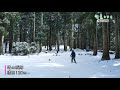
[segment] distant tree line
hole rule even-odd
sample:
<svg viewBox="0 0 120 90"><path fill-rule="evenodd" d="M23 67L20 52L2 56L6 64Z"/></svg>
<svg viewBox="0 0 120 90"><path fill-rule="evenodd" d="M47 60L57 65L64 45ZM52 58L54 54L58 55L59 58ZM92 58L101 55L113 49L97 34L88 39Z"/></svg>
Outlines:
<svg viewBox="0 0 120 90"><path fill-rule="evenodd" d="M42 50L42 46L46 46L46 50L52 51L54 45L59 52L59 47L60 45L64 45L64 51L68 50L67 46L69 46L70 50L78 48L81 49L86 49L87 51L91 50L93 51L93 55L96 56L98 51L99 50L103 51L103 55L101 59L104 60L110 60L109 51L110 50L116 51L115 52L115 59L120 58L120 52L119 54L120 48L120 28L119 30L120 24L120 13L118 12L0 12L0 54L3 54L3 47L5 47L5 53L11 53L13 46L13 42L25 42L29 43L34 42L38 44L39 44L39 52L43 51ZM105 19L109 19L109 22L97 22L97 20L94 15L99 15L98 19L102 18ZM9 52L7 52L7 45L9 45ZM112 16L112 19L110 19L110 16Z"/></svg>

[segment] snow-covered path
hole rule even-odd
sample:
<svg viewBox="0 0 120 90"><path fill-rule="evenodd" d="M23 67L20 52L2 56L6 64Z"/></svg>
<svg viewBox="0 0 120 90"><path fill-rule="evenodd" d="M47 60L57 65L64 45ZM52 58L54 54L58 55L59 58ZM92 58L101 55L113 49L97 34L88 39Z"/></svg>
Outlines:
<svg viewBox="0 0 120 90"><path fill-rule="evenodd" d="M91 53L92 55L92 52L88 52L80 50L76 49L78 50L75 50L76 54L76 58L77 64L73 63L71 63L70 51L66 52L59 52L58 56L55 56L55 52L54 51L50 52L47 53L43 52L38 55L20 56L1 55L0 58L0 78L119 78L120 76L120 59L117 60L113 59L109 60L111 61L100 61L101 57L102 57L102 53L99 52L97 56L87 55L84 54ZM5 66L6 64L6 67L9 65L13 66L18 65L23 65L23 71L29 72L27 73L29 74L15 75L8 75L7 72L7 68L6 69L6 76L5 73ZM111 54L110 57L113 58L114 56L114 54Z"/></svg>

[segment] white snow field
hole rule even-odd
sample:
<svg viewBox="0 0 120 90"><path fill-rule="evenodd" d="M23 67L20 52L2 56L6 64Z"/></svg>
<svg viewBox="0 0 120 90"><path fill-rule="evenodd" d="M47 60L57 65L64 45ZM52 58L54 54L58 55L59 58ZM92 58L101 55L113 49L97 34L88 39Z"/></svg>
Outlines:
<svg viewBox="0 0 120 90"><path fill-rule="evenodd" d="M60 53L59 51L58 56L55 56L55 50L51 51L52 52L45 53L45 51L41 52L42 53L26 56L18 56L4 55L0 55L0 78L120 78L120 59L112 59L114 58L114 54L110 54L111 60L107 61L100 61L102 56L102 53L100 52L99 51L97 56L88 55L94 53L92 52L87 52L79 49L75 49L76 54L76 58L77 64L73 63L71 63L70 51L64 52L63 50L63 46L59 47L61 48ZM14 66L17 65L22 65L23 67L23 72L28 72L28 74L14 74L10 75L6 72L10 71L7 68L8 65ZM5 66L6 64L6 68L5 70Z"/></svg>

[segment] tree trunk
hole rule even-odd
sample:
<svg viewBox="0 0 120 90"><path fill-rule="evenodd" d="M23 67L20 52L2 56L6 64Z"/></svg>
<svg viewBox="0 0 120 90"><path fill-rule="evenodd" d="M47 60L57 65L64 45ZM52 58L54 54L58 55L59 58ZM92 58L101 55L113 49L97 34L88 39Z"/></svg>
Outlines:
<svg viewBox="0 0 120 90"><path fill-rule="evenodd" d="M115 53L116 51L115 55L115 59L116 59L120 58L119 47L119 42L118 44L119 40L118 42L119 38L119 34L118 21L118 15L115 15Z"/></svg>
<svg viewBox="0 0 120 90"><path fill-rule="evenodd" d="M65 27L64 30L64 51L67 51L67 42L66 29L66 25L63 27Z"/></svg>
<svg viewBox="0 0 120 90"><path fill-rule="evenodd" d="M40 37L39 45L40 47L39 47L39 52L41 52L42 51L42 41L41 41L41 36ZM43 13L41 12L41 26L43 26ZM34 28L34 33L35 33L35 28ZM35 15L34 15L34 18L35 18ZM35 22L34 22L35 25ZM35 38L35 36L34 37ZM35 13L34 13L35 14ZM34 34L35 35L35 34Z"/></svg>
<svg viewBox="0 0 120 90"><path fill-rule="evenodd" d="M75 43L76 47L75 50L77 47L77 43L78 45L77 40L77 32L75 38Z"/></svg>
<svg viewBox="0 0 120 90"><path fill-rule="evenodd" d="M83 49L86 49L86 39L84 35L84 40L83 40ZM85 35L85 34L84 34Z"/></svg>
<svg viewBox="0 0 120 90"><path fill-rule="evenodd" d="M93 45L94 43L93 48L93 55L96 56L97 54L97 24L95 24L96 28L94 28L94 40Z"/></svg>
<svg viewBox="0 0 120 90"><path fill-rule="evenodd" d="M109 49L108 46L109 48L108 43L108 37L107 26L107 22L102 22L102 26L103 40L103 51L102 60L110 60L109 51Z"/></svg>
<svg viewBox="0 0 120 90"><path fill-rule="evenodd" d="M5 53L7 53L7 49L8 41L5 41Z"/></svg>
<svg viewBox="0 0 120 90"><path fill-rule="evenodd" d="M43 15L44 15L42 11L41 13L41 27L43 24Z"/></svg>
<svg viewBox="0 0 120 90"><path fill-rule="evenodd" d="M89 30L87 30L86 35L87 39L86 37L86 51L89 51L89 44L90 46L89 41L90 41L89 36Z"/></svg>
<svg viewBox="0 0 120 90"><path fill-rule="evenodd" d="M72 30L70 33L70 47L71 51L73 47L73 43L74 37L73 39L74 32Z"/></svg>
<svg viewBox="0 0 120 90"><path fill-rule="evenodd" d="M59 44L60 40L59 42L60 37L59 34L59 30L57 29L58 30L57 35L57 49L59 52Z"/></svg>
<svg viewBox="0 0 120 90"><path fill-rule="evenodd" d="M50 25L49 38L49 49L51 52L52 48L52 34L51 36L52 32L52 29L51 22L52 24L51 19L51 15L50 17Z"/></svg>
<svg viewBox="0 0 120 90"><path fill-rule="evenodd" d="M78 43L77 46L77 48L80 48L80 27L79 25L78 32L77 43Z"/></svg>
<svg viewBox="0 0 120 90"><path fill-rule="evenodd" d="M77 47L77 33L75 31L74 36L74 49L78 48Z"/></svg>
<svg viewBox="0 0 120 90"><path fill-rule="evenodd" d="M36 20L35 11L34 13L34 24L33 35L33 42L35 42L35 31L36 27L35 29L36 23L35 24Z"/></svg>
<svg viewBox="0 0 120 90"><path fill-rule="evenodd" d="M47 34L47 39L46 43L47 49L48 51L48 45L49 44L48 40L49 42L48 37L48 31Z"/></svg>
<svg viewBox="0 0 120 90"><path fill-rule="evenodd" d="M79 46L81 50L82 48L82 33L80 31L79 42L80 42L79 45L81 46Z"/></svg>
<svg viewBox="0 0 120 90"><path fill-rule="evenodd" d="M20 36L19 39L20 37L20 42L22 42L22 24L20 22Z"/></svg>
<svg viewBox="0 0 120 90"><path fill-rule="evenodd" d="M13 40L13 31L10 31L9 34L9 53L11 53Z"/></svg>
<svg viewBox="0 0 120 90"><path fill-rule="evenodd" d="M1 51L3 50L2 43L2 32L0 32L0 56L3 52Z"/></svg>
<svg viewBox="0 0 120 90"><path fill-rule="evenodd" d="M70 48L72 51L73 45L74 37L73 39L74 33L74 28L73 24L74 26L73 14L72 12L71 17L71 25L70 38Z"/></svg>
<svg viewBox="0 0 120 90"><path fill-rule="evenodd" d="M9 53L11 53L13 42L13 21L11 20L9 31Z"/></svg>
<svg viewBox="0 0 120 90"><path fill-rule="evenodd" d="M94 35L92 35L91 40L91 49L95 50L94 49Z"/></svg>
<svg viewBox="0 0 120 90"><path fill-rule="evenodd" d="M111 34L110 30L111 32L110 27L111 29L110 24L110 19L109 17L108 28L108 43L109 41L108 45L109 43L108 47L109 45L109 51L110 49L110 32ZM109 16L110 18L110 15Z"/></svg>
<svg viewBox="0 0 120 90"><path fill-rule="evenodd" d="M52 40L51 32L51 28L50 26L50 30L49 39L49 49L51 52L52 48L52 42L51 38Z"/></svg>
<svg viewBox="0 0 120 90"><path fill-rule="evenodd" d="M74 40L73 35L74 37L73 26L73 21L72 23L72 28L70 32L70 47L71 51L73 47L73 42Z"/></svg>
<svg viewBox="0 0 120 90"><path fill-rule="evenodd" d="M40 39L39 46L40 46L39 49L39 54L42 50L42 44Z"/></svg>
<svg viewBox="0 0 120 90"><path fill-rule="evenodd" d="M26 33L27 29L24 29L23 40L25 42L27 42L27 36L26 38L27 33L27 31Z"/></svg>

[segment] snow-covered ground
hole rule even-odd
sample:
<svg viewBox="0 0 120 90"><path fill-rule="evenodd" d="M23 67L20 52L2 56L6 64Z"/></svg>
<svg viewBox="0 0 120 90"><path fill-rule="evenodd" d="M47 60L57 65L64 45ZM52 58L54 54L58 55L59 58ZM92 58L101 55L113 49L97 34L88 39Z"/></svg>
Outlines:
<svg viewBox="0 0 120 90"><path fill-rule="evenodd" d="M102 56L102 53L100 52L99 51L97 56L88 55L93 53L91 52L87 52L82 50L76 49L75 50L76 54L76 58L77 64L73 63L71 63L70 51L64 52L63 50L63 46L61 46L61 50L58 54L58 56L55 56L55 50L52 51L47 53L43 52L42 52L38 54L26 56L20 56L2 55L0 57L0 78L120 78L120 59L112 59L114 58L114 54L110 54L111 60L107 61L100 61ZM13 66L17 65L21 65L23 66L23 70L21 71L26 72L29 74L25 74L17 75L19 74L8 75L8 73L6 73L10 70L7 68L9 65ZM15 70L18 71L19 71L19 69L17 69ZM14 69L10 69L14 71L15 69ZM6 70L5 68L6 65Z"/></svg>

